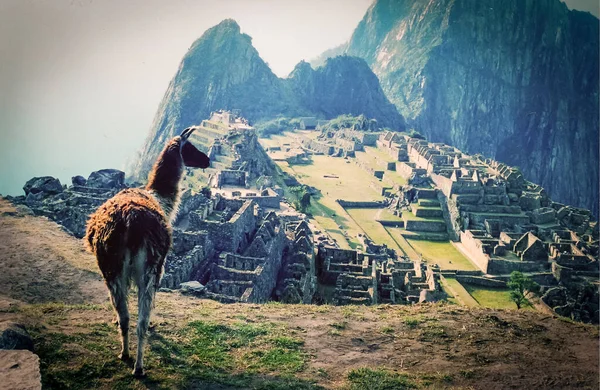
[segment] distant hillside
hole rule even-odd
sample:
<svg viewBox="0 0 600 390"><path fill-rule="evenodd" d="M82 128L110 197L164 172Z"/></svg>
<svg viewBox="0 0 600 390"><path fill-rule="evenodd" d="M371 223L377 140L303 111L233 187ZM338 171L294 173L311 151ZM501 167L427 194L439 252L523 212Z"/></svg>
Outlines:
<svg viewBox="0 0 600 390"><path fill-rule="evenodd" d="M190 48L183 59L175 76L170 83L157 112L149 135L137 161L132 168L134 179L144 179L165 141L188 126L197 124L209 117L211 112L220 109L241 109L241 114L252 122L281 115L286 117L315 116L327 119L343 114L365 115L378 121L381 125L402 130L404 121L397 110L386 98L375 76L364 61L345 56L316 71L294 73L290 80L276 77L252 45L251 36L241 33L239 25L233 20L229 19L206 31ZM309 90L301 90L302 85L311 86Z"/></svg>
<svg viewBox="0 0 600 390"><path fill-rule="evenodd" d="M354 31L345 53L365 59L380 80L382 88L410 125L424 134L432 141L449 143L469 153L481 153L521 168L529 179L544 186L556 201L589 208L598 216L599 188L598 122L599 112L598 86L599 82L599 20L589 13L571 11L560 0L502 0L476 1L466 0L414 1L376 0Z"/></svg>

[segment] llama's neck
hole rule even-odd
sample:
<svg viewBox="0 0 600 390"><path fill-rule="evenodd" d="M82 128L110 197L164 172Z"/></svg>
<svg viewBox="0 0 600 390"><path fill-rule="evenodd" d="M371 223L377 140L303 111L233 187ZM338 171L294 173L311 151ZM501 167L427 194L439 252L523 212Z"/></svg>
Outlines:
<svg viewBox="0 0 600 390"><path fill-rule="evenodd" d="M149 175L148 183L146 189L154 195L164 211L166 217L170 220L174 218L179 200L179 183L183 173L183 161L180 152L180 140L176 139L168 144L162 151Z"/></svg>

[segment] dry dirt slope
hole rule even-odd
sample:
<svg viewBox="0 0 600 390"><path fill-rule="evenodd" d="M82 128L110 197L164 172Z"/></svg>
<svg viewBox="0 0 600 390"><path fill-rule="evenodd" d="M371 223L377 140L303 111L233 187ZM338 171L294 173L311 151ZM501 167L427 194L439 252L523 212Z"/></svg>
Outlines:
<svg viewBox="0 0 600 390"><path fill-rule="evenodd" d="M472 310L449 304L405 306L341 307L301 305L226 305L171 293L160 293L147 353L147 378L138 382L130 376L131 363L117 361L119 343L106 293L91 256L83 251L81 242L63 233L57 225L42 218L24 215L5 201L0 199L0 321L19 321L25 324L34 338L36 351L40 357L44 388L208 388L299 389L324 388L377 389L427 388L530 389L598 388L598 327L576 324L539 313L480 309Z"/></svg>

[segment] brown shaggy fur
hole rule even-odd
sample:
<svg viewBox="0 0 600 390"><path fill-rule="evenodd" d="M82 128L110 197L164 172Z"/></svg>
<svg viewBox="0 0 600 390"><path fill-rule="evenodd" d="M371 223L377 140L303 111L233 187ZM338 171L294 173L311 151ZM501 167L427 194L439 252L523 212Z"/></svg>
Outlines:
<svg viewBox="0 0 600 390"><path fill-rule="evenodd" d="M124 265L119 261L124 259L124 250L128 248L131 253L137 253L147 239L161 256L157 257L148 256L148 262L159 261L155 264L150 263L146 265L152 269L162 270L163 262L171 243L171 228L163 211L157 201L144 190L138 189L127 189L120 192L101 206L90 218L87 226L86 241L91 252L96 254L98 265L107 283L111 283L120 273Z"/></svg>
<svg viewBox="0 0 600 390"><path fill-rule="evenodd" d="M179 184L183 171L183 160L180 152L181 142L181 137L174 137L165 147L156 161L148 178L147 190L153 190L162 197L176 201L179 194Z"/></svg>

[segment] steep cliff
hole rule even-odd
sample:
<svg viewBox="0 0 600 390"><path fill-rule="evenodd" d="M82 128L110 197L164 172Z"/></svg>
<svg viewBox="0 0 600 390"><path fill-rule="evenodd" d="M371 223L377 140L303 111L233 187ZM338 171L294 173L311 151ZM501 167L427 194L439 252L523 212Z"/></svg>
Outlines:
<svg viewBox="0 0 600 390"><path fill-rule="evenodd" d="M555 200L592 209L598 215L598 70L598 19L587 13L571 11L560 0L493 0L482 2L467 0L378 0L369 9L350 40L346 53L364 58L379 78L384 92L412 127L427 135L430 140L449 143L469 153L480 153L520 167L529 179L544 186Z"/></svg>
<svg viewBox="0 0 600 390"><path fill-rule="evenodd" d="M282 115L287 117L302 116L316 116L327 119L343 114L363 114L370 118L375 118L383 126L401 128L404 122L397 110L387 99L380 86L377 78L363 60L344 56L316 72L311 69L301 75L298 71L291 79L279 79L269 68L252 45L251 36L241 33L239 25L233 20L228 19L206 31L190 48L184 57L175 76L170 83L157 112L149 135L137 159L130 170L134 179L144 179L165 142L186 127L197 124L209 117L211 112L220 109L240 109L242 115L253 122ZM302 85L309 87L308 91L302 91Z"/></svg>

